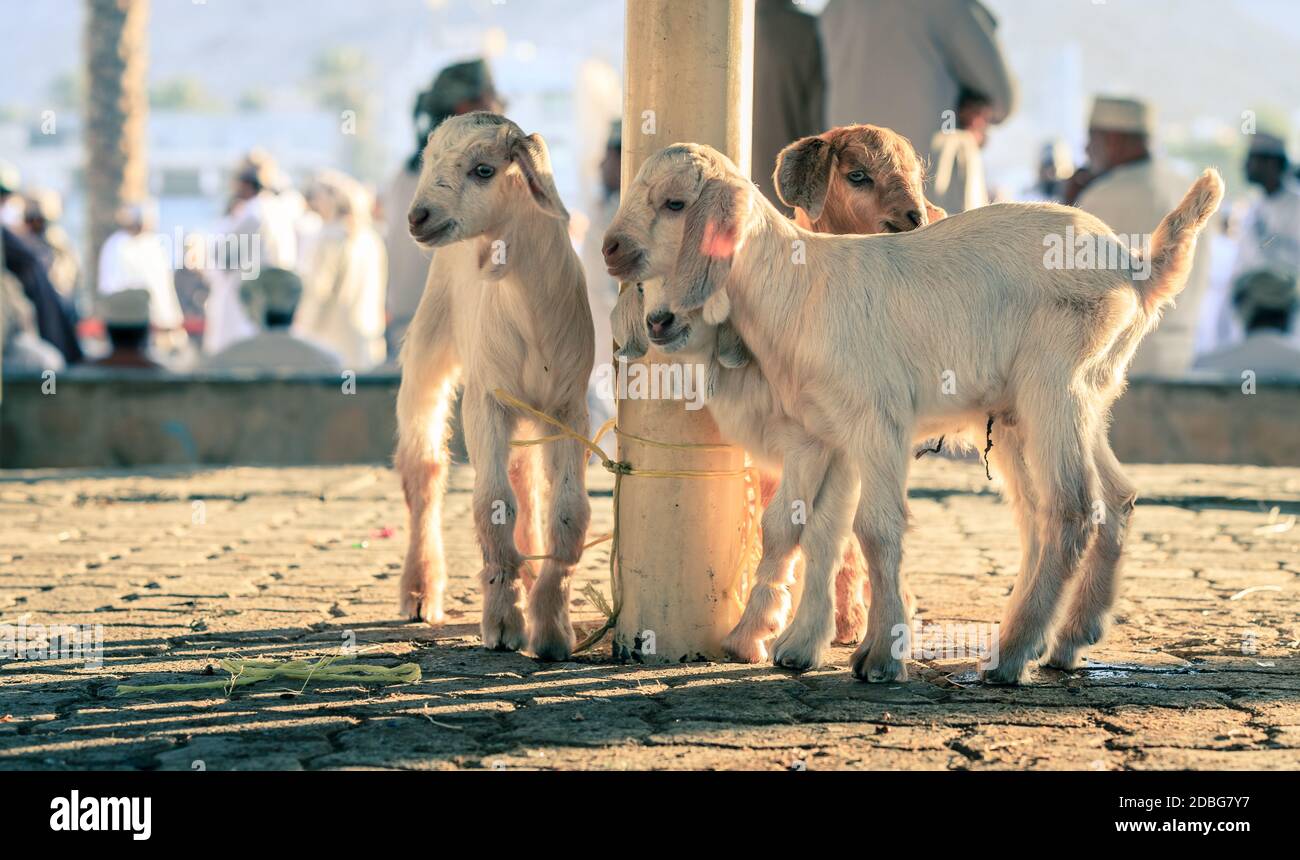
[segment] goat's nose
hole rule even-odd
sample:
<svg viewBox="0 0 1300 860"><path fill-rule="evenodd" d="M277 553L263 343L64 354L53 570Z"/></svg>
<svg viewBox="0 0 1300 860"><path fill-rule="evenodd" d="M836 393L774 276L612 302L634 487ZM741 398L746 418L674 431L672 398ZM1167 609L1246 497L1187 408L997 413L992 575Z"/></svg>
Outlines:
<svg viewBox="0 0 1300 860"><path fill-rule="evenodd" d="M668 330L671 326L675 318L673 313L668 310L660 310L647 315L646 319L647 327L651 335L658 335Z"/></svg>
<svg viewBox="0 0 1300 860"><path fill-rule="evenodd" d="M914 209L907 212L907 218L914 227L918 227L922 225L923 218L923 214L920 210Z"/></svg>
<svg viewBox="0 0 1300 860"><path fill-rule="evenodd" d="M605 241L602 247L602 253L607 262L618 253L621 244L619 237L608 237Z"/></svg>
<svg viewBox="0 0 1300 860"><path fill-rule="evenodd" d="M408 223L413 228L421 226L429 220L431 213L428 208L421 206L411 207L408 213Z"/></svg>

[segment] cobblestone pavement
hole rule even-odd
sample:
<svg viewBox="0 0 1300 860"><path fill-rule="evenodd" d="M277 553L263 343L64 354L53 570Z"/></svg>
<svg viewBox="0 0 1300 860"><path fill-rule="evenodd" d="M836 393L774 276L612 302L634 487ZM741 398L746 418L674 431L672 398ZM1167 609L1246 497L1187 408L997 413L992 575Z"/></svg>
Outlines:
<svg viewBox="0 0 1300 860"><path fill-rule="evenodd" d="M457 466L446 508L450 620L441 628L394 622L395 594L406 533L399 482L383 468L241 469L132 475L82 472L0 473L0 621L34 639L32 625L103 625L103 667L90 669L83 660L0 657L0 768L197 769L395 768L1120 769L1300 768L1300 526L1300 470L1136 465L1128 470L1144 495L1133 522L1117 622L1088 668L1070 675L1041 669L1025 688L988 688L968 680L969 661L922 661L906 684L866 685L850 678L847 648L836 648L829 667L800 675L766 666L696 664L655 667L611 664L607 648L564 664L542 664L522 655L484 652L478 645L477 553L468 521L470 470ZM926 458L915 467L906 567L927 622L995 622L1011 586L1018 555L1011 519L977 466ZM421 682L384 687L269 682L236 689L114 698L117 684L198 681L222 658L307 659L334 652L354 637L361 662L420 664ZM611 526L609 484L593 471L593 535ZM606 588L607 545L588 550L580 580ZM575 597L575 621L590 626L601 616L587 600Z"/></svg>

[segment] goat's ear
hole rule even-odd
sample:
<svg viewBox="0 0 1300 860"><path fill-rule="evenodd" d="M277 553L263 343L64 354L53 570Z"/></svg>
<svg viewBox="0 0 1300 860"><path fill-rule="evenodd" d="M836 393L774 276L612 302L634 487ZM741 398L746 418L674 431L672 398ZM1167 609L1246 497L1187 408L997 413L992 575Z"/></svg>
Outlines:
<svg viewBox="0 0 1300 860"><path fill-rule="evenodd" d="M752 355L736 330L730 323L722 323L717 329L717 356L719 364L725 367L734 369L743 367L751 361Z"/></svg>
<svg viewBox="0 0 1300 860"><path fill-rule="evenodd" d="M933 223L948 217L947 211L940 207L936 206L928 201L926 201L926 207L928 223Z"/></svg>
<svg viewBox="0 0 1300 860"><path fill-rule="evenodd" d="M639 359L647 353L648 344L645 334L644 311L644 301L637 285L628 285L621 292L611 315L611 328L614 339L619 346L616 357L631 360Z"/></svg>
<svg viewBox="0 0 1300 860"><path fill-rule="evenodd" d="M803 138L789 145L778 154L773 180L778 196L788 207L798 207L806 212L810 221L815 221L821 216L828 191L832 166L832 149L830 144L821 137L813 136Z"/></svg>
<svg viewBox="0 0 1300 860"><path fill-rule="evenodd" d="M683 312L698 309L723 285L729 275L733 256L743 240L744 221L748 214L750 201L748 188L738 183L716 178L706 181L699 197L686 213L682 241L669 288L669 295L679 297L673 310Z"/></svg>
<svg viewBox="0 0 1300 860"><path fill-rule="evenodd" d="M531 196L543 211L556 218L567 219L569 215L561 200L555 185L548 150L544 141L538 134L513 138L510 150L510 158L520 168Z"/></svg>
<svg viewBox="0 0 1300 860"><path fill-rule="evenodd" d="M728 319L731 309L730 299L725 291L717 289L707 300L702 309L702 319L707 324L716 326L722 324Z"/></svg>

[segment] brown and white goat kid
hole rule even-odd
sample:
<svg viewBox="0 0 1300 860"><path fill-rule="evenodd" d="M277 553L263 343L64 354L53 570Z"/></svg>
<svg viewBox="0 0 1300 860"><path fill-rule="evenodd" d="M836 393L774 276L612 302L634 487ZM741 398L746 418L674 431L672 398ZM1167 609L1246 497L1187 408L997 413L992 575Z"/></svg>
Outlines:
<svg viewBox="0 0 1300 860"><path fill-rule="evenodd" d="M464 384L462 407L465 440L475 472L472 515L483 558L482 639L487 648L530 651L545 660L569 657L575 640L569 617L569 588L573 566L579 561L590 514L585 488L585 452L577 442L556 441L512 455L510 442L527 424L518 411L495 400L492 391L499 388L583 433L587 432L586 386L594 362L594 335L582 268L567 236L567 213L555 189L545 142L497 114L473 113L446 120L429 136L418 186L407 216L411 235L422 245L436 247L424 292L401 349L402 380L397 403L399 438L396 456L410 515L411 534L400 589L400 612L407 618L441 622L445 577L440 510L448 473L447 422L458 381ZM542 462L547 498L544 542L541 536L536 458ZM549 554L535 583L522 555Z"/></svg>
<svg viewBox="0 0 1300 860"><path fill-rule="evenodd" d="M992 425L991 463L998 468L1019 519L1023 552L1019 577L1002 621L996 662L985 666L984 678L993 683L1018 683L1055 640L1048 661L1065 669L1076 666L1081 650L1099 640L1114 596L1123 538L1135 495L1105 440L1110 408L1124 386L1126 369L1138 344L1185 285L1197 236L1222 199L1223 181L1209 169L1157 228L1147 260L1133 258L1105 224L1080 210L1049 204L1000 204L947 218L922 230L897 235L835 236L811 233L786 220L721 153L697 144L677 144L651 156L628 189L607 235L619 237L620 252L606 260L613 276L628 279L666 278L661 301L646 304L647 321L700 308L710 324L730 320L763 369L786 414L857 466L862 487L852 528L867 557L872 595L867 636L854 654L854 675L869 681L903 680L910 643L900 577L902 537L907 523L906 480L912 442L944 434L981 440ZM1053 266L1043 249L1069 235L1096 244L1094 259L1119 261L1113 268ZM1077 571L1068 609L1056 630L1052 626Z"/></svg>

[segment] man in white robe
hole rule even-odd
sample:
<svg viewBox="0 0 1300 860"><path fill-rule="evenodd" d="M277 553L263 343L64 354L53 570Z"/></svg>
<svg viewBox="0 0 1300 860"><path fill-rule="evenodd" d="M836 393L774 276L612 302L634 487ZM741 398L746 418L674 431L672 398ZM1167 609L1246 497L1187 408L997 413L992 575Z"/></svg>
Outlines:
<svg viewBox="0 0 1300 860"><path fill-rule="evenodd" d="M1134 250L1145 251L1159 222L1180 203L1194 179L1181 174L1152 153L1150 144L1154 129L1154 116L1148 104L1134 99L1101 96L1096 99L1090 119L1088 150L1090 164L1078 178L1071 180L1074 188L1084 186L1076 199L1066 199L1101 219ZM1209 279L1211 241L1198 241L1189 282L1176 300L1176 306L1166 311L1157 329L1142 341L1129 372L1130 377L1182 378L1192 365L1199 314Z"/></svg>

